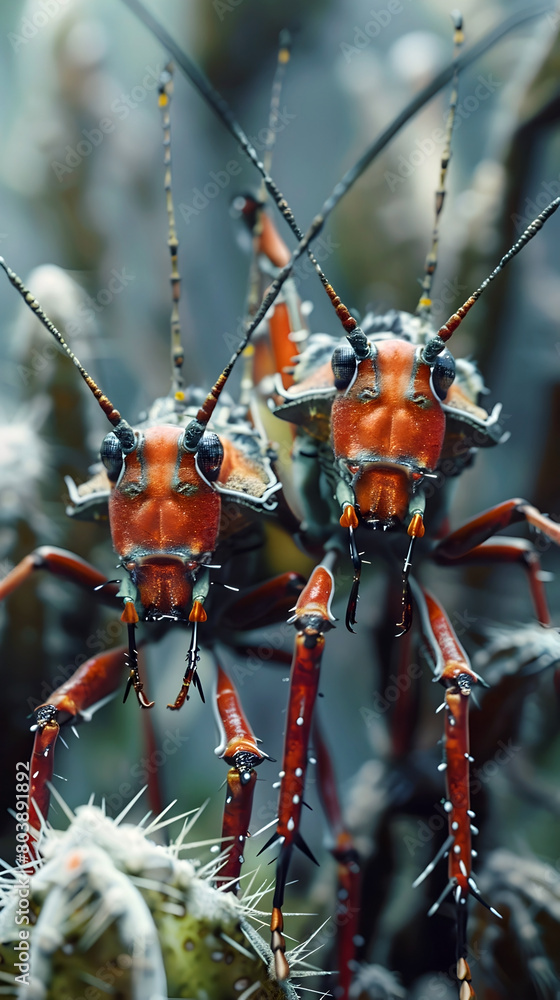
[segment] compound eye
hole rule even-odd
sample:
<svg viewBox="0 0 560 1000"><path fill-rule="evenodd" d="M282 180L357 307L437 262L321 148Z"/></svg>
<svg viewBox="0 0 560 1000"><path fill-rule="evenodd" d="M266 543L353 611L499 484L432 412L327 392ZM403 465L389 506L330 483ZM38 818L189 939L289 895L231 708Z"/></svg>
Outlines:
<svg viewBox="0 0 560 1000"><path fill-rule="evenodd" d="M447 393L455 378L456 371L455 360L449 351L445 350L435 360L432 370L432 381L433 389L437 396L442 400L446 399Z"/></svg>
<svg viewBox="0 0 560 1000"><path fill-rule="evenodd" d="M215 481L219 474L224 455L223 447L218 435L212 432L205 432L200 442L196 453L197 465L202 475L210 482Z"/></svg>
<svg viewBox="0 0 560 1000"><path fill-rule="evenodd" d="M335 379L335 385L336 389L341 390L346 389L349 385L353 378L356 370L357 360L356 355L351 345L341 345L336 347L333 353L331 363Z"/></svg>
<svg viewBox="0 0 560 1000"><path fill-rule="evenodd" d="M116 435L111 431L104 439L101 445L100 452L100 458L106 470L108 478L112 482L117 482L122 468L123 460L123 454L120 443Z"/></svg>

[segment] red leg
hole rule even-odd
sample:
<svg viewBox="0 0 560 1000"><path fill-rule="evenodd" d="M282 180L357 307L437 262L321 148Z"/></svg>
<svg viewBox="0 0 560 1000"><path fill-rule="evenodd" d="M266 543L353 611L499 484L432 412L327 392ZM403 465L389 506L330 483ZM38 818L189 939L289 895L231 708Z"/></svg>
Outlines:
<svg viewBox="0 0 560 1000"><path fill-rule="evenodd" d="M397 685L399 692L399 696L396 700L390 719L390 730L392 750L396 759L404 759L412 752L416 731L416 726L418 711L419 686L412 675L410 654L412 634L409 629L399 640L396 652L397 658Z"/></svg>
<svg viewBox="0 0 560 1000"><path fill-rule="evenodd" d="M323 564L314 570L308 583L298 599L293 620L298 631L292 665L281 778L278 826L272 837L262 850L278 842L281 846L277 864L276 881L271 922L272 942L271 946L274 954L276 978L282 981L288 977L289 969L285 954L282 909L290 859L293 847L297 846L315 862L299 831L307 764L307 754L314 706L317 694L325 631L334 625L330 607L334 586L331 568L337 556L333 551L327 555Z"/></svg>
<svg viewBox="0 0 560 1000"><path fill-rule="evenodd" d="M481 545L497 532L513 524L524 521L536 528L555 543L560 546L560 525L552 520L522 499L516 498L504 502L471 519L458 529L437 543L433 552L434 559L441 564L458 564L462 561L479 563L492 561L503 562L519 562L527 571L538 620L543 624L549 624L550 619L539 574L538 558L535 553L523 548L522 540L509 540L502 547L496 539L489 546Z"/></svg>
<svg viewBox="0 0 560 1000"><path fill-rule="evenodd" d="M50 712L43 710L44 714L36 731L30 765L30 784L28 802L28 825L27 856L26 860L31 861L38 857L37 846L41 824L41 818L46 821L48 813L50 798L50 794L47 783L52 780L54 764L54 750L60 727L54 716L56 711Z"/></svg>
<svg viewBox="0 0 560 1000"><path fill-rule="evenodd" d="M304 578L294 572L286 572L243 594L227 607L219 622L220 627L247 630L273 624L283 620L292 609L305 584Z"/></svg>
<svg viewBox="0 0 560 1000"><path fill-rule="evenodd" d="M560 525L541 513L524 500L517 498L502 503L469 520L461 527L439 542L435 550L438 555L446 556L450 559L455 559L463 555L496 533L513 524L525 521L535 527L560 546Z"/></svg>
<svg viewBox="0 0 560 1000"><path fill-rule="evenodd" d="M222 851L228 850L228 855L215 880L226 883L226 890L238 893L241 868L244 861L243 852L252 810L254 791L257 775L254 769L242 774L233 766L228 772L226 794L222 826Z"/></svg>
<svg viewBox="0 0 560 1000"><path fill-rule="evenodd" d="M52 693L49 702L36 709L35 737L30 769L29 816L29 829L36 831L41 827L38 812L47 820L50 796L47 784L52 778L54 762L54 748L60 727L60 722L91 718L92 710L99 702L113 694L121 682L125 664L124 647L119 647L94 657L82 664L71 678ZM32 843L29 852L34 854Z"/></svg>
<svg viewBox="0 0 560 1000"><path fill-rule="evenodd" d="M0 600L2 600L23 584L33 572L40 569L46 570L54 575L62 577L87 589L102 588L99 593L102 598L114 603L119 588L118 584L108 582L106 576L85 561L68 551L49 546L42 546L27 556L16 566L6 576L0 583Z"/></svg>
<svg viewBox="0 0 560 1000"><path fill-rule="evenodd" d="M255 767L269 756L258 748L257 741L243 711L237 691L222 667L218 663L215 704L217 721L222 741L214 752L230 765L227 780L227 787L222 829L222 850L228 850L228 856L216 880L229 883L228 891L238 892L238 881L243 860L243 851L251 815L256 777Z"/></svg>
<svg viewBox="0 0 560 1000"><path fill-rule="evenodd" d="M468 896L472 895L487 906L481 898L471 872L472 856L471 834L478 831L471 825L474 814L470 805L470 756L468 715L471 689L480 679L472 669L465 653L443 609L432 595L423 590L422 628L431 648L439 651L440 664L436 677L445 686L445 714L444 759L440 768L446 772L446 800L444 807L448 815L449 835L436 857L413 884L418 885L432 871L440 857L448 853L448 883L443 893L429 911L429 916L433 915L447 894L453 892L457 909L457 962L456 973L462 998L474 997L469 967L466 960L467 950L466 926ZM498 917L497 911L488 906Z"/></svg>
<svg viewBox="0 0 560 1000"><path fill-rule="evenodd" d="M450 535L435 549L435 561L441 565L476 565L499 564L518 564L526 571L531 594L538 621L544 625L549 625L551 621L541 574L540 559L531 542L524 539L504 539L496 538L478 545L459 556L451 556L447 550L440 551L440 545L449 541L454 536Z"/></svg>
<svg viewBox="0 0 560 1000"><path fill-rule="evenodd" d="M339 1000L348 1000L353 973L352 966L355 960L360 908L361 877L359 859L351 836L344 824L337 789L336 779L331 758L316 716L313 729L315 751L317 759L318 789L322 805L330 827L334 842L331 852L337 863L337 879L338 887L336 908L338 989L336 995Z"/></svg>
<svg viewBox="0 0 560 1000"><path fill-rule="evenodd" d="M269 340L263 353L263 337L258 342L261 347L260 357L255 357L253 369L254 380L257 385L265 374L282 373L282 381L285 388L292 385L293 379L290 373L293 357L299 353L297 343L301 336L303 324L300 308L300 301L293 278L288 278L268 318ZM254 199L247 197L242 212L246 222L253 235L254 254L257 261L267 258L274 268L283 268L290 260L290 251L278 233L274 223L266 211L260 210ZM267 285L270 279L270 268L262 274ZM292 339L294 332L297 336Z"/></svg>

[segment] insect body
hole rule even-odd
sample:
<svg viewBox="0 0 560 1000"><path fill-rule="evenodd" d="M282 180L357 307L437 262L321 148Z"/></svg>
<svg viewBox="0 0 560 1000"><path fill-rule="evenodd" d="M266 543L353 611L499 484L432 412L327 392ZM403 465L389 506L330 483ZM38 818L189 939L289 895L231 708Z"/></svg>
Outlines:
<svg viewBox="0 0 560 1000"><path fill-rule="evenodd" d="M390 545L406 543L406 554L398 552L404 578L401 632L410 627L412 603L408 588L413 542L440 563L494 559L522 564L528 571L539 620L546 621L547 612L537 568L524 547L511 542L502 547L484 542L500 527L524 518L558 541L557 528L522 500L508 501L443 539L437 537L444 515L443 490L429 498L434 477L455 476L471 461L475 450L503 440L498 409L489 415L478 405L479 380L470 362L453 362L444 345L482 289L438 332L421 312L415 317L400 312L366 319L361 329L325 279L326 286L349 340L341 344L338 337L312 337L298 364L294 388L279 387L284 400L276 414L297 427L293 461L306 520L301 530L321 552L316 570L297 600L292 621L297 629L277 829L272 841L281 843L272 927L277 977L287 976L281 908L292 848L303 844L299 830L309 736L325 632L332 626L333 570L348 530L355 576L347 620L354 625L360 566L357 535L371 541L372 529ZM178 399L183 390L177 379L172 397L158 403L146 421L132 428L95 386L94 390L114 428L101 447L103 467L99 491L71 489L75 515L87 514L88 505L108 502L114 545L125 572L118 597L125 604L123 618L128 627L130 680L142 705L147 706L135 659L135 630L138 620L192 622L192 641L183 687L172 707L178 708L197 679L197 632L208 614L218 630L221 616L213 610L209 589L214 553L223 543L235 558L234 534L221 516L222 496L259 511L269 509L277 485L268 465L263 444L248 424L237 431L247 442L241 447L235 424L215 403L227 375L223 374L208 397ZM449 836L461 847L461 857L450 859L450 875L463 909L471 874L464 794L469 750L466 706L476 678L464 661L448 657L442 634L435 643L436 677L446 685L446 727L451 825ZM220 747L228 761L231 742L253 739L237 706L230 702L226 683L221 691L225 737ZM256 327L294 262L280 259L271 291L248 328ZM232 807L239 790L252 790L255 775L238 765L227 790ZM241 806L225 816L224 828L242 839L248 822ZM76 562L65 565L74 580L88 575ZM458 974L463 996L470 977L461 964ZM227 876L237 881L236 858ZM47 717L40 734L56 726ZM114 585L108 584L104 592L116 598Z"/></svg>

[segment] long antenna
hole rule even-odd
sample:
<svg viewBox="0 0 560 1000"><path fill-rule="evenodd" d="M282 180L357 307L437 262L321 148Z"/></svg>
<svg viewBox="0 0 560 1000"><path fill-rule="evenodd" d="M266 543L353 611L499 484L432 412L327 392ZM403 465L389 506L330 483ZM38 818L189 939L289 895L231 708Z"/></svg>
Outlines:
<svg viewBox="0 0 560 1000"><path fill-rule="evenodd" d="M115 433L119 439L123 450L132 450L135 445L134 433L132 428L81 364L66 342L61 334L44 312L37 301L18 276L6 263L3 257L0 257L0 265L4 270L9 280L22 297L29 308L37 317L50 334L54 337L72 361L112 425Z"/></svg>
<svg viewBox="0 0 560 1000"><path fill-rule="evenodd" d="M225 99L219 94L202 72L180 48L166 31L138 0L124 0L124 2L155 35L169 51L177 63L186 74L201 95L235 139L262 176L266 188L294 234L309 257L336 310L341 303L309 247L309 239L303 246L304 235L298 226L292 211L286 199L259 158L253 145L233 114ZM349 313L344 305L345 314ZM251 332L256 328L252 326Z"/></svg>
<svg viewBox="0 0 560 1000"><path fill-rule="evenodd" d="M171 259L171 272L170 279L172 298L172 309L170 321L172 373L172 392L178 402L184 400L182 369L184 358L184 350L182 344L179 311L179 304L181 292L181 280L178 268L178 251L179 243L177 234L172 193L171 144L170 129L170 105L173 92L173 63L169 62L161 73L159 85L159 105L162 115L164 158L164 184L168 222L168 243Z"/></svg>
<svg viewBox="0 0 560 1000"><path fill-rule="evenodd" d="M459 72L484 53L500 38L514 28L549 9L551 5L550 0L546 0L511 16L462 56L447 67L405 108L368 148L362 156L336 186L305 234L301 233L287 202L259 159L255 149L233 115L226 101L213 87L204 75L157 20L150 14L139 0L122 0L171 53L174 59L260 172L268 191L299 241L290 261L275 278L246 332L240 345L212 389L194 421L185 430L184 441L186 449L195 451L220 394L238 356L242 353L254 331L262 321L301 255L307 252L335 309L358 358L366 358L370 350L367 338L329 283L309 249L311 243L319 234L333 209L379 153L410 118Z"/></svg>
<svg viewBox="0 0 560 1000"><path fill-rule="evenodd" d="M528 226L519 239L501 259L497 266L475 291L471 294L464 304L457 310L438 331L436 335L427 343L422 353L422 360L429 364L433 363L438 355L444 350L446 344L472 307L489 285L504 268L540 230L544 224L556 211L560 205L560 196L550 203L536 219Z"/></svg>
<svg viewBox="0 0 560 1000"><path fill-rule="evenodd" d="M292 40L290 32L284 29L280 34L276 70L273 81L269 113L267 139L263 162L266 173L270 171L276 135L282 89L286 70L290 60ZM267 197L267 192L263 177L261 179L255 221L252 231L253 241L253 252L249 271L248 286L245 314L249 323L256 312L260 301L260 271L258 261L257 246L263 230L263 211ZM246 349L245 371L242 377L240 405L249 405L251 391L253 387L252 360L252 352L249 344Z"/></svg>
<svg viewBox="0 0 560 1000"><path fill-rule="evenodd" d="M303 240L298 236L300 243L293 263L307 250L313 240L321 231L328 217L334 208L400 129L453 78L455 71L459 73L489 50L494 44L511 31L554 7L554 0L540 0L509 16L461 56L457 62L453 61L432 80L374 140L355 164L346 172L324 204L320 212L314 219ZM150 14L139 0L122 0L127 5L172 55L176 63L185 73L239 144L262 175L269 192L294 232L294 228L289 216L294 217L272 178L267 174L254 148L237 122L226 102L160 23Z"/></svg>
<svg viewBox="0 0 560 1000"><path fill-rule="evenodd" d="M416 312L422 318L429 318L431 314L431 291L434 275L437 265L439 238L439 219L442 211L445 198L445 182L449 163L451 156L451 142L458 97L458 83L459 75L457 66L460 50L464 42L463 21L460 12L454 11L451 16L454 22L454 58L455 68L447 118L444 145L441 158L439 183L435 198L435 213L431 248L426 257L424 277L422 283L422 291Z"/></svg>

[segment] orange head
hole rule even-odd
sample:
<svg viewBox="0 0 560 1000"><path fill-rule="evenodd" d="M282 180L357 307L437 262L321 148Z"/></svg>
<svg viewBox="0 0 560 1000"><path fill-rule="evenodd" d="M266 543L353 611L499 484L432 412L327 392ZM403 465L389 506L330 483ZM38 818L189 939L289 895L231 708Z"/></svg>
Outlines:
<svg viewBox="0 0 560 1000"><path fill-rule="evenodd" d="M109 433L101 446L101 457L109 478L114 483L109 502L109 516L113 545L138 592L146 621L165 617L188 621L191 608L192 588L198 572L217 547L222 499L212 486L220 471L223 449L218 436L207 432L202 439L195 454L183 448L183 431L179 426L159 425L136 432L134 449L124 455L116 435Z"/></svg>
<svg viewBox="0 0 560 1000"><path fill-rule="evenodd" d="M339 391L332 407L332 439L335 458L354 495L362 520L371 528L392 528L402 523L425 474L433 472L441 454L445 430L445 416L441 404L454 377L454 361L447 351L431 365L422 360L420 348L405 340L391 337L369 345L367 356L359 358L350 344L336 347L332 361L336 387Z"/></svg>

